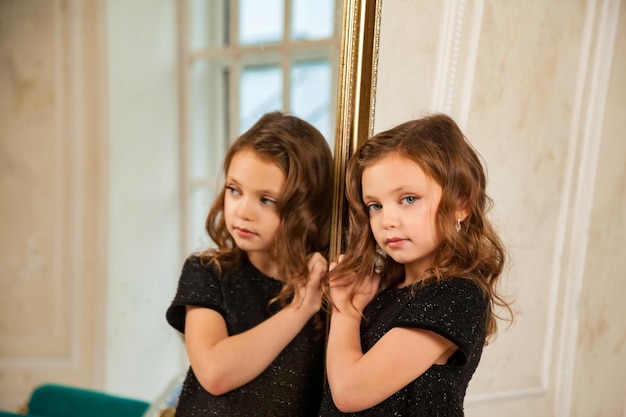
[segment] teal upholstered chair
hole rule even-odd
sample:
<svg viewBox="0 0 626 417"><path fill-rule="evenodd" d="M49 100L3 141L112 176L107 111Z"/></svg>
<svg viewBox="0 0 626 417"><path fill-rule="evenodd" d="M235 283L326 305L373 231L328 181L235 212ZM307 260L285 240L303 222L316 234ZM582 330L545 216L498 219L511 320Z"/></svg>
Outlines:
<svg viewBox="0 0 626 417"><path fill-rule="evenodd" d="M55 384L44 384L34 389L28 402L26 416L39 417L142 417L150 405L148 402L112 395L97 391ZM0 410L0 417L19 417L25 415Z"/></svg>

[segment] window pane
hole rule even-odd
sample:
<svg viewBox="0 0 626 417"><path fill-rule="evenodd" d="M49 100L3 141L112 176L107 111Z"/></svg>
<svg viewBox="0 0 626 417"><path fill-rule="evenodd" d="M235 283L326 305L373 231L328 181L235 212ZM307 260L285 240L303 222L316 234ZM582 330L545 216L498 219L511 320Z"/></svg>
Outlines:
<svg viewBox="0 0 626 417"><path fill-rule="evenodd" d="M329 38L333 36L335 3L334 0L292 0L292 15L291 38L295 40L311 40Z"/></svg>
<svg viewBox="0 0 626 417"><path fill-rule="evenodd" d="M191 50L205 49L211 47L216 47L228 44L228 25L229 17L228 0L190 0L189 11L189 20L191 24L190 35Z"/></svg>
<svg viewBox="0 0 626 417"><path fill-rule="evenodd" d="M284 5L284 0L241 0L239 10L239 40L240 44L244 45L279 42L283 37Z"/></svg>
<svg viewBox="0 0 626 417"><path fill-rule="evenodd" d="M189 127L190 146L188 158L190 162L189 173L192 178L215 176L220 167L227 143L224 98L227 93L227 81L219 62L214 61L209 64L206 60L194 62L191 72Z"/></svg>
<svg viewBox="0 0 626 417"><path fill-rule="evenodd" d="M277 66L249 66L243 68L241 73L239 101L240 115L239 128L241 134L253 125L264 113L282 109L282 70Z"/></svg>
<svg viewBox="0 0 626 417"><path fill-rule="evenodd" d="M290 94L291 108L292 113L314 125L324 136L329 142L332 148L334 139L330 131L330 97L332 77L331 70L331 66L329 60L318 60L293 63L291 74L291 90Z"/></svg>
<svg viewBox="0 0 626 417"><path fill-rule="evenodd" d="M189 248L189 252L193 252L215 246L209 237L205 230L205 223L209 208L216 194L215 191L210 191L204 188L196 188L192 190L191 195L190 220L188 235L192 241L188 242Z"/></svg>

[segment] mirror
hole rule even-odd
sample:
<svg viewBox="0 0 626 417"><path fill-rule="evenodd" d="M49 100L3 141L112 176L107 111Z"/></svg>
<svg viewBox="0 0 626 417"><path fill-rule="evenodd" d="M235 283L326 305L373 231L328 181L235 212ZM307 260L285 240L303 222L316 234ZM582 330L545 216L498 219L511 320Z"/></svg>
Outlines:
<svg viewBox="0 0 626 417"><path fill-rule="evenodd" d="M285 110L310 122L326 137L332 149L334 141L333 132L341 23L342 3L338 0L326 0L315 2L300 0L269 0L261 2L246 0L187 0L178 2L180 90L181 116L181 169L183 228L182 251L188 253L211 245L204 231L204 222L221 174L221 165L229 143L250 127L264 113L275 110Z"/></svg>
<svg viewBox="0 0 626 417"><path fill-rule="evenodd" d="M339 78L334 159L335 165L334 176L335 180L334 199L330 248L330 258L334 259L340 254L342 246L342 231L345 226L345 173L348 160L360 143L371 135L373 125L376 72L376 61L378 57L378 44L382 3L378 0L344 0L343 7L342 42L339 69Z"/></svg>

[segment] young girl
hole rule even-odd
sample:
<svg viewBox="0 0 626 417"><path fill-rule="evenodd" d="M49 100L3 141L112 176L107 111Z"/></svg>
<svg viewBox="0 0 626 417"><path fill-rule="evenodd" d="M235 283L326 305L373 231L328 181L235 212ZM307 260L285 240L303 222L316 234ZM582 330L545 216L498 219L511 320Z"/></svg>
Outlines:
<svg viewBox="0 0 626 417"><path fill-rule="evenodd" d="M494 305L508 306L497 293L495 287L503 269L506 251L486 216L491 201L485 192L486 178L479 158L454 121L446 115L434 115L403 124L375 136L362 145L348 165L346 193L349 205L348 251L330 273L330 294L333 305L327 348L328 387L321 408L320 416L462 416L466 388L478 364L486 338L496 330Z"/></svg>
<svg viewBox="0 0 626 417"><path fill-rule="evenodd" d="M232 144L224 160L225 185L210 209L205 228L217 247L187 258L183 268L176 295L166 314L168 322L185 335L185 344L191 365L183 385L176 412L177 417L200 416L317 416L322 395L324 339L313 319L321 306L320 280L327 270L327 262L322 255L327 249L332 193L332 156L325 139L313 126L293 116L270 112Z"/></svg>

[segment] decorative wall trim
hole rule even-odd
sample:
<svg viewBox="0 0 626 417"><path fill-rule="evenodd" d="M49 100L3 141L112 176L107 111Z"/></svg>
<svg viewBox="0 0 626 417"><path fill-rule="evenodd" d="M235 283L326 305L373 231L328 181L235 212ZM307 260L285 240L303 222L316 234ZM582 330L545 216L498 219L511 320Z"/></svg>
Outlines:
<svg viewBox="0 0 626 417"><path fill-rule="evenodd" d="M535 386L522 388L488 392L483 393L469 394L467 395L465 403L466 408L470 408L515 401L519 401L527 399L532 399L546 395L548 393L548 389L543 386Z"/></svg>
<svg viewBox="0 0 626 417"><path fill-rule="evenodd" d="M470 29L465 66L465 72L462 89L458 119L458 123L463 130L467 130L469 122L469 117L477 59L484 12L484 0L475 0L473 4L472 19Z"/></svg>
<svg viewBox="0 0 626 417"><path fill-rule="evenodd" d="M555 400L554 407L558 416L569 416L578 329L576 303L582 287L589 221L595 177L606 91L609 80L610 65L616 33L619 0L606 0L602 2L599 27L594 31L596 0L590 0L587 6L585 27L579 60L579 72L574 109L572 115L572 125L563 196L559 213L560 222L555 239L555 253L550 290L546 333L541 371L541 384L538 386L468 395L466 403L471 407L521 400L546 395L550 388L550 376L553 371L552 360L558 358L555 380ZM446 0L443 9L432 103L433 110L449 113L453 112L461 41L467 3L463 0ZM471 106L472 90L483 18L484 0L476 0L473 4L472 16L458 116L459 126L467 128ZM557 342L556 327L559 301L562 305L562 322ZM594 57L590 57L593 35L597 37ZM554 351L554 342L558 343L558 353ZM564 253L568 260L562 263ZM560 277L569 277L565 282ZM587 73L591 69L590 81ZM583 101L587 104L583 110Z"/></svg>
<svg viewBox="0 0 626 417"><path fill-rule="evenodd" d="M99 98L93 102L96 107L94 115L94 133L97 138L94 149L100 163L97 173L97 180L93 184L96 190L95 197L99 203L96 207L97 211L94 221L94 229L98 245L93 248L92 257L95 253L94 269L101 272L97 280L93 285L92 290L95 294L106 294L108 289L108 261L109 257L108 248L108 225L110 157L109 150L110 137L109 126L109 94L108 29L106 24L108 1L98 0L90 3L94 10L90 13L96 21L97 27L93 34L96 38L92 44L98 49L94 61L91 65L95 81L92 85L93 91L92 95ZM105 363L107 356L106 331L106 321L107 303L103 296L94 309L96 328L91 354L93 359L93 386L103 388L105 379Z"/></svg>
<svg viewBox="0 0 626 417"><path fill-rule="evenodd" d="M55 98L54 108L55 114L55 129L54 133L56 168L53 180L57 188L55 204L54 223L56 242L50 261L54 263L53 271L54 291L52 299L55 304L52 312L54 325L54 336L60 336L60 325L63 319L61 308L62 292L63 284L61 278L66 270L64 251L64 244L67 240L63 223L64 196L67 194L65 181L64 170L66 165L64 144L63 140L66 130L64 125L65 115L64 109L66 89L64 83L64 66L66 50L63 46L63 20L61 3L55 0L54 3L52 20L54 36L54 63L55 71L54 78Z"/></svg>
<svg viewBox="0 0 626 417"><path fill-rule="evenodd" d="M554 354L552 346L555 339L555 321L557 314L561 276L566 276L567 271L561 270L565 263L560 260L564 257L567 235L567 231L571 221L569 217L573 191L574 175L576 167L580 125L587 74L587 64L589 60L593 31L593 23L595 15L595 0L591 0L587 4L584 27L578 64L578 73L570 130L570 136L563 190L558 219L559 219L555 241L554 267L552 273L552 280L550 303L548 313L553 319L548 321L549 325L546 331L546 338L548 344L544 353L544 363L548 363L553 357L557 358L557 367L555 379L555 409L559 409L563 394L567 376L560 371L566 348L563 338L568 329L573 328L574 304L571 299L571 280L566 281L564 286L565 294L563 298L561 333L558 354ZM542 377L546 383L550 383L548 369Z"/></svg>
<svg viewBox="0 0 626 417"><path fill-rule="evenodd" d="M441 34L438 47L432 103L432 109L446 113L452 114L455 107L455 98L459 89L457 82L457 75L460 67L464 68L464 72L458 106L457 121L462 129L466 129L468 124L476 65L481 34L484 10L484 0L476 0L472 2L471 19L469 30L469 36L465 44L465 62L460 66L459 58L464 31L463 27L467 18L466 0L445 0L441 21Z"/></svg>
<svg viewBox="0 0 626 417"><path fill-rule="evenodd" d="M573 203L570 217L567 223L571 236L568 240L562 277L566 277L563 310L564 323L560 331L554 410L557 417L566 417L570 415L571 408L578 334L578 316L577 303L582 287L588 243L588 231L592 206L607 91L610 79L610 72L617 29L620 0L605 0L601 2L596 32L593 31L597 4L596 0L590 0L587 7L587 17L585 22L584 37L579 63L579 76L572 122L571 139L572 147L579 148L577 169L568 171L575 161L569 161L567 176L574 184L575 190L571 199L566 195L561 204ZM592 37L596 37L593 46L593 55L589 61L592 41Z"/></svg>
<svg viewBox="0 0 626 417"><path fill-rule="evenodd" d="M454 100L455 86L458 63L458 59L465 14L466 0L445 0L441 20L441 28L438 47L432 103L433 110L440 111L449 114L452 112L452 107Z"/></svg>
<svg viewBox="0 0 626 417"><path fill-rule="evenodd" d="M54 64L54 129L51 133L55 146L53 158L55 168L50 180L56 190L52 218L55 244L45 262L52 263L53 292L49 295L52 305L50 313L52 323L49 332L33 335L34 343L47 343L49 339L56 340L68 337L68 354L63 356L13 356L0 358L0 367L6 369L79 368L77 353L79 349L79 324L81 316L78 304L80 300L80 264L83 243L82 230L78 226L82 225L83 201L84 197L81 184L83 176L76 166L76 160L83 152L80 136L82 119L79 86L80 51L75 43L80 42L79 36L68 36L68 32L77 31L76 0L65 2L55 0L50 18L53 26ZM74 82L68 82L70 74L74 74ZM62 278L69 277L69 286ZM64 312L65 305L69 306L69 312ZM66 285L70 293L63 293ZM67 219L73 219L69 228Z"/></svg>
<svg viewBox="0 0 626 417"><path fill-rule="evenodd" d="M71 283L69 296L71 301L70 318L71 322L70 331L70 346L69 359L72 366L78 366L81 362L81 354L80 331L83 312L83 302L84 292L81 277L84 273L91 272L85 270L81 262L85 255L83 250L86 236L84 232L85 218L85 182L84 175L86 171L85 164L85 146L82 134L86 131L83 121L86 116L83 110L85 106L81 104L85 97L83 90L84 61L82 44L84 36L82 29L81 8L82 1L72 0L68 6L68 16L70 29L67 41L69 46L68 61L71 69L69 73L73 74L70 91L71 95L65 108L72 117L65 117L68 122L68 134L72 158L70 182L72 188L70 209L73 213L73 224L71 240L68 246L72 253L69 274Z"/></svg>

